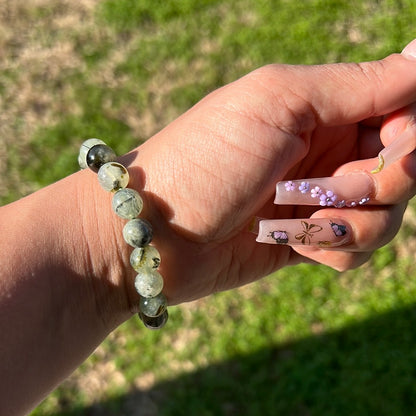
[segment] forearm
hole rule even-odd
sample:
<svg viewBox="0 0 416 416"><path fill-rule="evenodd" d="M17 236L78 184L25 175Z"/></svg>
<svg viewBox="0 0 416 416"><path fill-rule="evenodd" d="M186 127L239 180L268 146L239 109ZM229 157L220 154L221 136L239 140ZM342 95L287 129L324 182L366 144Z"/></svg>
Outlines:
<svg viewBox="0 0 416 416"><path fill-rule="evenodd" d="M12 204L0 208L0 228L2 235L0 243L0 332L2 339L0 346L0 414L20 415L31 409L85 360L88 356L112 330L131 316L137 309L139 297L134 287L135 272L128 262L132 248L123 240L122 231L125 222L112 211L111 204L112 194L102 189L98 183L96 174L87 168ZM169 201L161 184L164 179L157 156L160 145L150 139L146 144L132 153L121 158L121 162L129 167L130 179L129 186L140 192L144 202L143 216L153 224L156 244L162 255L161 273L165 276L166 294L170 302L177 303L180 298L175 291L186 297L176 286L179 279L185 280L182 266L186 259L178 259L178 252L183 253L185 248L176 248L172 241L181 241L169 224L166 204L157 201ZM191 242L186 248L194 247Z"/></svg>
<svg viewBox="0 0 416 416"><path fill-rule="evenodd" d="M0 245L1 266L0 271L0 331L2 338L0 345L0 414L21 414L31 408L80 364L112 329L128 317L128 308L124 304L122 274L112 273L104 261L101 269L90 261L90 255L98 241L89 241L92 229L106 219L107 209L101 211L102 218L91 221L92 212L82 206L88 187L91 186L91 208L102 195L94 193L94 183L89 184L89 176L78 173L14 203L0 209L0 227L2 234ZM111 227L104 228L95 234L97 238L111 238Z"/></svg>

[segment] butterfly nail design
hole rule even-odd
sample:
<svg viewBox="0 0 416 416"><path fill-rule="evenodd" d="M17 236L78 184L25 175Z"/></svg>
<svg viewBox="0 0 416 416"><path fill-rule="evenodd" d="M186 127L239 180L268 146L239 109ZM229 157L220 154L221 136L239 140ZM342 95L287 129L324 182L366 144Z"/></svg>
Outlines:
<svg viewBox="0 0 416 416"><path fill-rule="evenodd" d="M321 226L316 224L312 224L308 223L305 221L301 221L301 223L303 227L303 231L295 236L297 240L301 241L302 244L306 244L310 245L312 239L315 233L321 232L320 231L324 228Z"/></svg>
<svg viewBox="0 0 416 416"><path fill-rule="evenodd" d="M349 243L352 236L352 231L349 225L340 218L309 218L299 219L276 219L274 220L262 219L258 221L258 234L256 241L261 243L308 247L309 246L327 248L339 247Z"/></svg>

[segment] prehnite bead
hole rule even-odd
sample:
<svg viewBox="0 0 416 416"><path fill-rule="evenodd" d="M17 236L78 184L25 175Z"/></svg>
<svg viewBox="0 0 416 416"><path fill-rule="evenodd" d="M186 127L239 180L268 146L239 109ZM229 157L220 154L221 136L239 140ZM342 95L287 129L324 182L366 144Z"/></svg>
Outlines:
<svg viewBox="0 0 416 416"><path fill-rule="evenodd" d="M160 254L158 250L152 246L148 245L144 247L138 247L133 250L130 256L130 263L134 270L138 272L143 268L147 268L156 269L159 267L161 260Z"/></svg>
<svg viewBox="0 0 416 416"><path fill-rule="evenodd" d="M153 236L152 226L148 221L137 218L143 209L143 200L138 192L127 187L129 180L129 174L127 170L122 164L115 162L116 156L115 152L100 139L92 138L82 143L78 157L78 163L82 169L89 168L98 174L98 180L103 189L107 191L115 192L112 201L112 208L119 217L129 220L123 229L123 236L126 242L135 248L131 254L130 261L133 268L138 273L135 279L135 287L140 296L140 311L138 315L148 329L160 329L168 322L167 299L162 293L164 283L163 278L157 270L162 260L157 249L149 245Z"/></svg>
<svg viewBox="0 0 416 416"><path fill-rule="evenodd" d="M147 298L151 298L156 296L160 294L163 288L163 278L157 270L151 269L144 269L139 271L135 279L135 287L138 293L142 296Z"/></svg>
<svg viewBox="0 0 416 416"><path fill-rule="evenodd" d="M130 245L134 247L143 247L147 245L151 242L153 236L153 232L151 224L147 221L143 219L133 219L126 223L123 229L123 236L125 241Z"/></svg>
<svg viewBox="0 0 416 416"><path fill-rule="evenodd" d="M149 317L143 314L144 313L139 313L139 316L145 326L149 329L156 330L160 329L165 326L168 320L169 315L167 310L165 310L163 314L157 317Z"/></svg>
<svg viewBox="0 0 416 416"><path fill-rule="evenodd" d="M89 168L88 167L87 160L87 155L90 149L95 146L98 145L105 145L105 144L102 140L94 138L92 138L83 142L80 148L80 150L78 158L78 162L81 169Z"/></svg>
<svg viewBox="0 0 416 416"><path fill-rule="evenodd" d="M138 217L142 210L143 206L143 201L138 192L132 189L128 188L124 188L117 191L114 195L112 201L112 207L114 212L120 217L124 219L133 219Z"/></svg>
<svg viewBox="0 0 416 416"><path fill-rule="evenodd" d="M119 163L115 162L109 162L102 165L98 172L98 180L103 189L107 191L113 191L113 192L126 187L129 181L129 175L127 170L124 166Z"/></svg>
<svg viewBox="0 0 416 416"><path fill-rule="evenodd" d="M98 144L90 148L87 154L86 158L86 162L89 168L95 172L98 172L99 170L105 163L112 162L116 160L116 155L114 151L108 146L104 144Z"/></svg>
<svg viewBox="0 0 416 416"><path fill-rule="evenodd" d="M165 296L161 292L160 294L152 298L141 297L139 306L142 313L148 317L157 317L163 314L167 308L167 301Z"/></svg>

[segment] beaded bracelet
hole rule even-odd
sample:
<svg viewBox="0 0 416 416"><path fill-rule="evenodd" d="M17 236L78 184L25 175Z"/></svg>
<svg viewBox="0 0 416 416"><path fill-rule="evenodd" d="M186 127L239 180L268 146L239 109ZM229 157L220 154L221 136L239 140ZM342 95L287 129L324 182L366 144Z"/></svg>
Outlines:
<svg viewBox="0 0 416 416"><path fill-rule="evenodd" d="M98 180L103 189L114 193L112 201L112 209L120 217L128 221L123 228L123 237L127 244L134 247L130 257L130 264L137 273L135 280L135 287L140 296L139 309L138 315L146 327L150 329L161 329L168 321L167 298L162 294L163 278L157 270L161 260L158 250L150 245L153 235L152 227L149 222L138 217L143 207L143 201L138 192L127 187L129 180L129 174L126 167L116 161L116 153L101 140L93 138L85 141L81 146L78 161L81 169L89 168L98 174Z"/></svg>

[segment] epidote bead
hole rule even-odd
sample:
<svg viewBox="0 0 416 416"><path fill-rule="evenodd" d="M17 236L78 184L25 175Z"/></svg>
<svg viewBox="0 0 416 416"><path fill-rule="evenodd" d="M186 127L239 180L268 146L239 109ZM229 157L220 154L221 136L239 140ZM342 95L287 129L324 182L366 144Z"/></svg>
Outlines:
<svg viewBox="0 0 416 416"><path fill-rule="evenodd" d="M102 140L94 138L92 138L83 142L80 148L78 159L79 166L83 169L88 168L87 159L87 155L91 148L97 145L105 145L105 144Z"/></svg>
<svg viewBox="0 0 416 416"><path fill-rule="evenodd" d="M114 151L108 146L104 144L98 144L92 147L91 147L87 154L86 158L86 162L89 168L93 170L94 172L98 172L101 167L106 163L115 161L116 155Z"/></svg>
<svg viewBox="0 0 416 416"><path fill-rule="evenodd" d="M124 166L119 163L115 162L109 162L102 165L98 172L98 180L103 189L107 191L113 191L113 192L126 187L129 181L129 175L127 170Z"/></svg>
<svg viewBox="0 0 416 416"><path fill-rule="evenodd" d="M125 241L130 245L134 247L143 247L147 245L151 242L153 235L152 227L150 223L143 219L133 219L126 223L123 229L123 236Z"/></svg>
<svg viewBox="0 0 416 416"><path fill-rule="evenodd" d="M149 317L143 314L144 313L139 313L139 316L143 323L148 329L152 329L155 330L160 329L165 325L168 320L168 312L166 309L163 314L157 317Z"/></svg>
<svg viewBox="0 0 416 416"><path fill-rule="evenodd" d="M142 313L148 317L157 317L163 314L167 307L167 301L165 296L161 292L160 294L152 298L141 297L139 306Z"/></svg>
<svg viewBox="0 0 416 416"><path fill-rule="evenodd" d="M144 247L138 247L133 250L130 257L130 263L134 270L138 272L143 268L150 268L156 269L160 266L161 258L159 252L155 247L148 245Z"/></svg>
<svg viewBox="0 0 416 416"><path fill-rule="evenodd" d="M157 270L151 269L144 269L139 271L135 279L135 287L137 292L142 296L147 298L151 298L156 296L160 294L163 288L163 278Z"/></svg>
<svg viewBox="0 0 416 416"><path fill-rule="evenodd" d="M128 188L124 188L117 191L114 195L112 201L112 207L115 213L120 217L127 220L137 218L142 210L143 206L143 201L138 192L132 189Z"/></svg>

